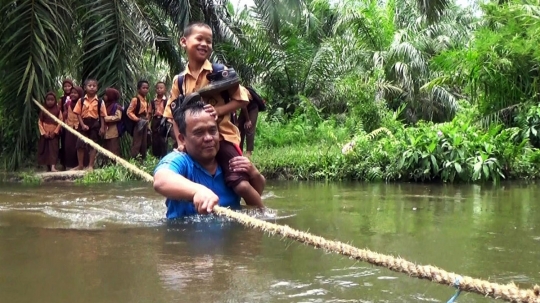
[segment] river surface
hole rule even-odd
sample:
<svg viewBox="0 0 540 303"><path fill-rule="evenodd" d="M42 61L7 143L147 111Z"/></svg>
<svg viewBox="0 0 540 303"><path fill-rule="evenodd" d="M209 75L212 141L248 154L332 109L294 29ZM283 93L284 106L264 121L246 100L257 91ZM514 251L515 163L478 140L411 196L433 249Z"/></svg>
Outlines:
<svg viewBox="0 0 540 303"><path fill-rule="evenodd" d="M162 199L147 183L131 183L88 186L58 183L41 185L0 184L0 303L38 303L231 302L447 302L456 291L452 288L353 260L241 226L237 223L209 218L171 224L164 221L165 207ZM295 215L277 223L381 253L394 255L420 264L437 266L448 271L501 283L514 282L524 288L540 282L540 210L539 205L540 189L535 185L510 183L497 187L472 185L381 184L272 182L266 187L265 204L282 215ZM493 302L479 295L462 292L457 302Z"/></svg>

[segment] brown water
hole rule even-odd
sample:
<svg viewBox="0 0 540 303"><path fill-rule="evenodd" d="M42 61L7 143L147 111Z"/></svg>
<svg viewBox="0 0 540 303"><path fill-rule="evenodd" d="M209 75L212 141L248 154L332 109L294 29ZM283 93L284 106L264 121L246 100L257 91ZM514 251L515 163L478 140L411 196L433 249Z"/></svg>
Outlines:
<svg viewBox="0 0 540 303"><path fill-rule="evenodd" d="M162 199L146 184L80 186L69 184L49 184L41 186L0 185L0 302L80 303L166 302L446 302L454 293L454 289L332 254L277 237L271 237L231 222L200 220L188 223L168 224L162 220L165 210ZM514 282L526 288L540 281L539 251L540 243L540 211L537 201L540 191L535 185L506 184L502 187L400 184L271 183L265 198L266 204L283 215L296 215L278 222L292 227L382 253L398 255L410 261L442 267L446 270L502 283ZM475 294L461 293L457 302L489 302L494 301Z"/></svg>

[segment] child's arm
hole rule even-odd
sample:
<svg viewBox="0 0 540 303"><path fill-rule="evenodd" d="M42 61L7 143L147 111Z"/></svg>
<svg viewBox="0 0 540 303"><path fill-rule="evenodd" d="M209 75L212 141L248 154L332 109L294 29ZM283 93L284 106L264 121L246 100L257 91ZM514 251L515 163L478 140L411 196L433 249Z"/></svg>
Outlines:
<svg viewBox="0 0 540 303"><path fill-rule="evenodd" d="M105 118L107 115L106 107L105 106L103 102L101 105L101 107L98 111L98 115L101 116L100 123L100 132L99 130L100 135L104 135L105 133Z"/></svg>
<svg viewBox="0 0 540 303"><path fill-rule="evenodd" d="M109 123L116 122L120 121L122 116L122 113L120 109L118 107L114 115L112 116L106 115L108 116L104 117L105 122Z"/></svg>
<svg viewBox="0 0 540 303"><path fill-rule="evenodd" d="M78 101L73 110L73 111L77 116L78 120L82 130L88 130L88 126L85 125L81 116L82 112L82 107L83 99L79 100L81 101Z"/></svg>
<svg viewBox="0 0 540 303"><path fill-rule="evenodd" d="M67 120L69 111L68 106L66 103L62 108L61 106L61 111L63 115L63 121Z"/></svg>
<svg viewBox="0 0 540 303"><path fill-rule="evenodd" d="M251 122L249 115L248 108L247 110L247 105L246 105L242 107L241 110L239 118L243 117L245 120L245 122Z"/></svg>
<svg viewBox="0 0 540 303"><path fill-rule="evenodd" d="M249 98L247 94L246 90L243 86L239 85L238 87L229 90L230 101L223 105L215 107L214 106L216 113L217 117L232 113L245 106L249 103Z"/></svg>
<svg viewBox="0 0 540 303"><path fill-rule="evenodd" d="M129 106L127 110L127 114L130 119L136 122L137 122L141 119L136 115L140 113L134 113L137 101L137 98L133 98L131 101Z"/></svg>
<svg viewBox="0 0 540 303"><path fill-rule="evenodd" d="M147 120L150 121L151 121L151 118L153 106L153 102L148 102L147 109Z"/></svg>
<svg viewBox="0 0 540 303"><path fill-rule="evenodd" d="M54 131L54 134L57 135L58 135L61 129L61 127L60 123L59 123ZM63 115L61 109L58 114L58 118L59 120L63 121Z"/></svg>
<svg viewBox="0 0 540 303"><path fill-rule="evenodd" d="M44 129L43 124L40 118L38 118L38 126L40 133L41 136L46 135L46 133Z"/></svg>

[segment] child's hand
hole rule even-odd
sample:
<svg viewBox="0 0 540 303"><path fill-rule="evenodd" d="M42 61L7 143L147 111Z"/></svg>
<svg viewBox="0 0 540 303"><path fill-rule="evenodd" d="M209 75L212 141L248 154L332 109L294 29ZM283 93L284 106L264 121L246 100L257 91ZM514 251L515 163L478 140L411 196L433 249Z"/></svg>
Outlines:
<svg viewBox="0 0 540 303"><path fill-rule="evenodd" d="M211 105L210 104L206 104L204 107L205 112L206 112L215 117L216 121L218 118L218 113L215 108Z"/></svg>
<svg viewBox="0 0 540 303"><path fill-rule="evenodd" d="M250 121L248 121L244 123L244 128L247 130L251 130L252 126L252 122Z"/></svg>
<svg viewBox="0 0 540 303"><path fill-rule="evenodd" d="M105 133L105 128L101 127L99 130L99 136L103 136Z"/></svg>
<svg viewBox="0 0 540 303"><path fill-rule="evenodd" d="M83 131L85 131L89 130L89 127L87 125L83 124L82 123L81 127Z"/></svg>

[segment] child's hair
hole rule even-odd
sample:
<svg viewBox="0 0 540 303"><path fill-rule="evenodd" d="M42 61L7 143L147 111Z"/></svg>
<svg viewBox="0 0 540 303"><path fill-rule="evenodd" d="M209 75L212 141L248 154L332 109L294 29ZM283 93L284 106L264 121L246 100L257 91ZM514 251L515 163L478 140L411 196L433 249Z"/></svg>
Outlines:
<svg viewBox="0 0 540 303"><path fill-rule="evenodd" d="M67 78L63 80L62 85L63 86L67 83L71 85L73 88L74 84L73 81L70 79Z"/></svg>
<svg viewBox="0 0 540 303"><path fill-rule="evenodd" d="M113 88L107 88L106 87L105 94L107 97L109 103L113 103L118 101L120 99L120 95L119 91Z"/></svg>
<svg viewBox="0 0 540 303"><path fill-rule="evenodd" d="M142 80L138 81L137 85L137 89L141 89L143 84L145 84L149 85L149 82L146 80Z"/></svg>
<svg viewBox="0 0 540 303"><path fill-rule="evenodd" d="M49 95L53 96L53 97L56 102L56 93L52 91L49 91L45 96L45 103L47 100L47 98Z"/></svg>
<svg viewBox="0 0 540 303"><path fill-rule="evenodd" d="M84 91L82 87L77 86L73 86L72 89L72 90L76 90L77 94L78 94L79 98L80 99L84 97ZM74 101L78 101L76 100L71 100Z"/></svg>
<svg viewBox="0 0 540 303"><path fill-rule="evenodd" d="M205 27L211 30L211 27L207 24L206 23L197 21L198 22L193 22L189 23L184 29L183 32L183 37L189 37L192 33L193 32L193 28L198 27Z"/></svg>
<svg viewBox="0 0 540 303"><path fill-rule="evenodd" d="M155 85L156 88L159 84L164 84L162 85L166 86L165 82L161 81L158 81Z"/></svg>
<svg viewBox="0 0 540 303"><path fill-rule="evenodd" d="M89 83L90 82L95 82L97 86L98 84L98 83L97 79L90 77L86 79L84 83L84 87L86 87Z"/></svg>

